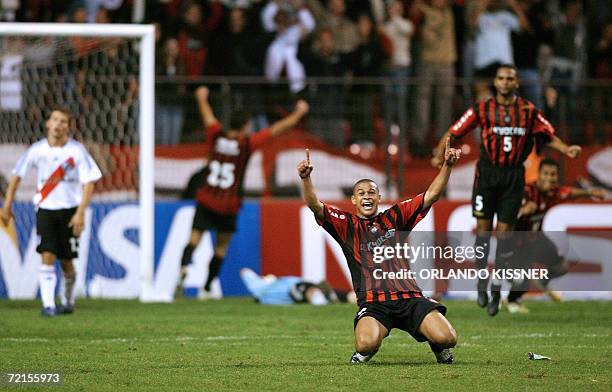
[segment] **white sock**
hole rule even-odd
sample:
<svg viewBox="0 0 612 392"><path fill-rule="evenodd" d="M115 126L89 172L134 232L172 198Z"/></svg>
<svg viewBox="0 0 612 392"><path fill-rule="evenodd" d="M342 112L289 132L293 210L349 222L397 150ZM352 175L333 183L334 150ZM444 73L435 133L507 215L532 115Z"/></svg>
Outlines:
<svg viewBox="0 0 612 392"><path fill-rule="evenodd" d="M40 291L43 304L43 307L55 308L55 287L57 282L57 278L54 265L46 265L42 264L40 268L39 275Z"/></svg>
<svg viewBox="0 0 612 392"><path fill-rule="evenodd" d="M64 274L64 285L61 300L63 306L74 306L74 287L76 280L76 274L71 277L66 277Z"/></svg>

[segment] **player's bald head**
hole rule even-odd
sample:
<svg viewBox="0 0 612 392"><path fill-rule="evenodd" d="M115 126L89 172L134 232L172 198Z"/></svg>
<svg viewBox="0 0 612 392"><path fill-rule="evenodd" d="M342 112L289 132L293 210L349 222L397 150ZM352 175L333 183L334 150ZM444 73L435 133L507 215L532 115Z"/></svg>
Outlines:
<svg viewBox="0 0 612 392"><path fill-rule="evenodd" d="M358 189L359 185L373 185L376 189L379 194L379 188L376 182L372 180L367 178L364 178L359 180L354 184L352 193L355 194L356 190Z"/></svg>

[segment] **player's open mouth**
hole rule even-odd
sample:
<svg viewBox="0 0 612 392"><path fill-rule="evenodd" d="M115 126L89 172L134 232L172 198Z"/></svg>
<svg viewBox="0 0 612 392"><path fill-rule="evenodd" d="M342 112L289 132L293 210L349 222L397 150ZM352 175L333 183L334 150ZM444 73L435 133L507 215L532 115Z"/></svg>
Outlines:
<svg viewBox="0 0 612 392"><path fill-rule="evenodd" d="M374 203L370 201L363 201L362 204L363 209L366 210L372 210L374 206Z"/></svg>

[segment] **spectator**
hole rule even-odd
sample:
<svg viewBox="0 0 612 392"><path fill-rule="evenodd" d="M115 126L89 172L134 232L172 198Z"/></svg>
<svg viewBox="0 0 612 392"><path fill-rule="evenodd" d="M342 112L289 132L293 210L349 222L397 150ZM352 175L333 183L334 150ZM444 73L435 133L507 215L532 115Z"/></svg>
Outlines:
<svg viewBox="0 0 612 392"><path fill-rule="evenodd" d="M406 103L406 98L408 90L406 78L410 77L411 54L411 39L414 33L414 26L411 21L403 17L404 8L401 0L393 0L388 7L388 19L382 27L383 33L387 36L391 43L392 51L387 70L387 75L392 79L390 88L385 86L387 97L388 116L390 121L399 121L399 111L407 108L400 108L400 102Z"/></svg>
<svg viewBox="0 0 612 392"><path fill-rule="evenodd" d="M177 38L166 38L161 42L156 51L156 75L164 77L162 82L157 83L156 100L156 144L167 145L175 145L180 142L184 118L183 101L185 94L185 85L177 82L174 78L179 75L184 74L184 65L179 54L179 46Z"/></svg>
<svg viewBox="0 0 612 392"><path fill-rule="evenodd" d="M435 100L433 105L435 109L435 117L436 140L440 138L451 121L453 92L455 87L455 63L457 59L457 53L454 20L451 4L449 0L432 0L429 5L422 1L418 0L415 5L424 18L420 34L421 54L417 70L418 87L416 101L417 105L416 114L416 128L414 134L414 147L410 149L416 155L429 155L432 151L427 149L426 142L427 136L430 130L432 88L435 88Z"/></svg>
<svg viewBox="0 0 612 392"><path fill-rule="evenodd" d="M553 122L562 123L561 113L566 114L566 120L570 133L569 137L572 143L578 142L583 136L578 123L577 113L578 107L577 103L578 83L584 76L586 59L586 44L587 40L585 23L582 13L581 5L578 1L572 0L566 3L560 22L554 28L553 56L545 75L545 79L549 81L553 88L557 88L556 116L553 116Z"/></svg>
<svg viewBox="0 0 612 392"><path fill-rule="evenodd" d="M525 97L535 104L537 108L542 109L542 99L543 97L541 76L538 68L539 66L538 62L540 50L544 44L552 44L552 32L550 24L544 12L543 3L536 3L531 0L518 0L518 4L527 18L527 24L521 27L520 31L512 33L512 41L515 64L518 68L521 81L521 88Z"/></svg>
<svg viewBox="0 0 612 392"><path fill-rule="evenodd" d="M324 28L328 28L332 31L337 50L343 54L349 53L355 49L358 44L358 39L357 30L355 24L345 16L346 5L344 0L327 0L327 8L323 8L319 0L307 0L309 8L311 9L316 20L317 27Z"/></svg>
<svg viewBox="0 0 612 392"><path fill-rule="evenodd" d="M337 83L322 83L311 86L309 90L310 95L309 102L313 102L309 118L309 128L312 133L338 148L344 147L345 143L343 112L344 112L344 88ZM348 69L348 58L337 50L331 30L324 27L317 32L314 42L307 41L300 48L299 56L305 66L307 75L317 77L341 77L345 75Z"/></svg>
<svg viewBox="0 0 612 392"><path fill-rule="evenodd" d="M517 31L527 25L527 20L521 9L514 0L506 0L513 12L505 9L501 0L481 0L478 4L471 18L472 27L476 29L475 50L475 76L480 79L476 81L475 88L478 101L490 97L489 84L491 79L495 76L495 72L499 65L514 63L511 39L511 31Z"/></svg>
<svg viewBox="0 0 612 392"><path fill-rule="evenodd" d="M354 51L350 54L353 74L356 77L377 77L381 76L382 66L385 59L385 54L382 48L379 35L374 28L371 18L367 15L363 15L359 17L357 24L358 38L358 45ZM355 140L372 140L372 136L374 128L374 109L376 101L378 86L366 83L355 83L352 88L352 117L351 122L352 138Z"/></svg>
<svg viewBox="0 0 612 392"><path fill-rule="evenodd" d="M297 57L298 46L301 39L315 28L315 22L310 12L303 4L302 0L294 0L295 7L281 7L278 1L270 1L262 11L261 18L265 30L269 32L276 32L276 37L267 50L265 65L265 77L271 81L278 81L284 69L290 82L290 91L295 94L305 87L305 76L304 67Z"/></svg>
<svg viewBox="0 0 612 392"><path fill-rule="evenodd" d="M266 34L262 34L253 25L245 8L234 8L229 11L228 26L215 40L211 48L211 59L215 59L216 67L220 74L236 76L259 76L263 74L263 65L266 47L271 40ZM265 129L268 124L265 117L264 102L261 87L255 84L233 83L231 90L231 101L235 107L248 108L253 115L253 129Z"/></svg>
<svg viewBox="0 0 612 392"><path fill-rule="evenodd" d="M210 4L211 15L205 20L203 15L203 11L201 5L195 2L189 1L184 5L184 12L182 13L181 24L177 35L181 59L185 66L185 72L187 76L194 78L204 74L207 59L208 49L208 37L211 31L214 31L220 24L222 17L222 6L218 1L212 0Z"/></svg>

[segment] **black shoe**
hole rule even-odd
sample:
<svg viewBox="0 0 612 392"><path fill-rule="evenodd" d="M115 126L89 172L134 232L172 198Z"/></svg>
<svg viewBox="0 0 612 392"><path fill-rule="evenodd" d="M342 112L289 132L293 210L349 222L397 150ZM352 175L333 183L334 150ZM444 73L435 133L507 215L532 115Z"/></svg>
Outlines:
<svg viewBox="0 0 612 392"><path fill-rule="evenodd" d="M479 279L477 286L477 293L478 291L477 302L478 306L482 308L486 307L489 302L489 298L487 292L488 279Z"/></svg>
<svg viewBox="0 0 612 392"><path fill-rule="evenodd" d="M452 364L454 360L453 352L449 349L445 349L440 352L436 353L434 352L435 355L437 360L437 363L444 364Z"/></svg>
<svg viewBox="0 0 612 392"><path fill-rule="evenodd" d="M56 314L61 314L65 315L74 313L74 305L61 305L61 304L57 306L56 310Z"/></svg>
<svg viewBox="0 0 612 392"><path fill-rule="evenodd" d="M500 306L501 293L500 291L501 287L499 286L492 286L491 291L491 300L488 305L487 311L490 316L494 316L499 312Z"/></svg>
<svg viewBox="0 0 612 392"><path fill-rule="evenodd" d="M45 307L41 309L41 315L44 317L54 317L57 313L55 308L47 307Z"/></svg>

